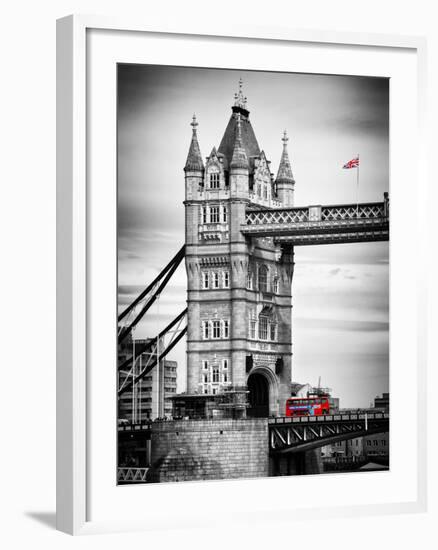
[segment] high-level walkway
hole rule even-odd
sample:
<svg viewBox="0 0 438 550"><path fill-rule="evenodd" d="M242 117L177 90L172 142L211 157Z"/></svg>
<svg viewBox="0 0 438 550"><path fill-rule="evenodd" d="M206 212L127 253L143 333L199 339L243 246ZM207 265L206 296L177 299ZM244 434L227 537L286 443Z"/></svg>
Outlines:
<svg viewBox="0 0 438 550"><path fill-rule="evenodd" d="M389 241L389 201L388 196L385 192L384 202L379 202L352 204L300 207L276 209L248 208L246 214L246 223L241 225L241 232L247 236L262 237L273 237L278 244L288 244L296 246L341 243L356 242Z"/></svg>

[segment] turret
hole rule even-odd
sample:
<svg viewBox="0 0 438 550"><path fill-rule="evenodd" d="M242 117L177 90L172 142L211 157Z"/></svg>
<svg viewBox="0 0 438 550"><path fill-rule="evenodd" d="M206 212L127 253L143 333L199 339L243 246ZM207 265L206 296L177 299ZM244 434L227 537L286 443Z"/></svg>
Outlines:
<svg viewBox="0 0 438 550"><path fill-rule="evenodd" d="M201 186L203 182L204 166L197 137L197 128L198 124L194 113L191 124L192 128L192 138L184 169L185 173L186 189L186 199L190 199L195 197L199 187Z"/></svg>
<svg viewBox="0 0 438 550"><path fill-rule="evenodd" d="M295 181L293 176L290 162L287 149L287 143L289 139L285 130L282 140L283 142L283 149L278 171L276 181L275 181L278 199L282 202L284 207L292 207L294 203L294 189Z"/></svg>

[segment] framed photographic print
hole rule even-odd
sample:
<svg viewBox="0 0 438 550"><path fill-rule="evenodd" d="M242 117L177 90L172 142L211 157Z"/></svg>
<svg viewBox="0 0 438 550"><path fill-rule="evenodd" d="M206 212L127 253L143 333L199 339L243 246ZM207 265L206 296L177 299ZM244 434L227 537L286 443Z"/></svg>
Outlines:
<svg viewBox="0 0 438 550"><path fill-rule="evenodd" d="M58 528L71 533L184 525L215 525L216 518L319 517L329 514L381 513L422 509L425 504L424 435L418 423L424 403L424 286L419 284L422 193L421 160L423 41L413 38L327 34L269 29L255 33L246 27L232 31L166 28L74 16L58 21ZM174 511L161 512L169 500L185 504ZM406 430L418 444L406 446ZM409 400L403 389L409 380Z"/></svg>

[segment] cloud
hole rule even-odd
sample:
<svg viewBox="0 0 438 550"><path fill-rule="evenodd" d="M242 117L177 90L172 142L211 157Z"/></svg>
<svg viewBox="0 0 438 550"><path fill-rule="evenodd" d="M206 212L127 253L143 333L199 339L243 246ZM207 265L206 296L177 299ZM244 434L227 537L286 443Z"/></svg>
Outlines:
<svg viewBox="0 0 438 550"><path fill-rule="evenodd" d="M144 287L137 285L119 285L118 290L119 298L120 296L131 295L139 295L144 289Z"/></svg>
<svg viewBox="0 0 438 550"><path fill-rule="evenodd" d="M348 320L342 319L312 318L300 317L293 317L293 329L297 327L313 331L328 330L334 331L357 332L383 332L387 333L389 330L389 322L369 321Z"/></svg>
<svg viewBox="0 0 438 550"><path fill-rule="evenodd" d="M378 242L374 243L357 243L339 244L332 246L323 245L308 247L296 247L295 252L295 260L301 264L306 264L331 265L335 269L343 267L347 264L352 265L387 265L389 262L389 243L385 242Z"/></svg>

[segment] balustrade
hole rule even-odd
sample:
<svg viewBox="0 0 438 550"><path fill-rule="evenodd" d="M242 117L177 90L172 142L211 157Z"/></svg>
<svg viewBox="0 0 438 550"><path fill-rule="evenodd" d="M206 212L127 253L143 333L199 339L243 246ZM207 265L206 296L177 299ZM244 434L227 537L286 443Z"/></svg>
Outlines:
<svg viewBox="0 0 438 550"><path fill-rule="evenodd" d="M389 240L389 198L385 193L385 200L382 202L324 206L318 205L304 208L260 209L249 208L246 214L246 223L241 225L242 234L260 237L273 237L276 243L288 244L296 246L303 245L328 244L343 242L360 242L383 241Z"/></svg>
<svg viewBox="0 0 438 550"><path fill-rule="evenodd" d="M387 214L384 201L377 203L372 203L326 206L313 206L306 208L276 209L270 210L251 210L246 215L246 221L247 225L284 224L305 224L309 222L322 222L366 220L383 220L387 218Z"/></svg>

